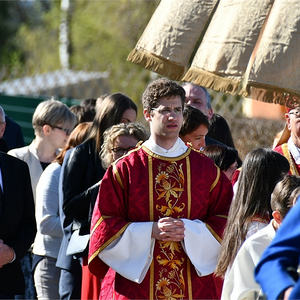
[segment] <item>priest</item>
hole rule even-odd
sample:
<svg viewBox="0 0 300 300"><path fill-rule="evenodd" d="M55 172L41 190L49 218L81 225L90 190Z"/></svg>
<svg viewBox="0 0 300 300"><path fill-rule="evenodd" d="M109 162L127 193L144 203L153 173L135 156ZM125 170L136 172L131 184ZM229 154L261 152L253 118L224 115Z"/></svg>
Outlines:
<svg viewBox="0 0 300 300"><path fill-rule="evenodd" d="M274 143L275 149L273 150L285 156L288 160L290 164L290 174L299 176L300 172L300 107L298 106L296 107L287 109L287 113L285 115L286 122L285 127L280 136L278 140Z"/></svg>
<svg viewBox="0 0 300 300"><path fill-rule="evenodd" d="M215 299L219 297L220 287L219 282L213 275L216 265L222 235L232 197L232 188L230 182L215 164L200 152L186 146L179 137L179 133L183 119L182 113L185 100L185 90L173 81L163 78L154 81L147 86L142 98L145 118L150 126L150 139L114 163L107 171L102 181L92 219L89 255L89 269L102 280L102 297L121 299Z"/></svg>

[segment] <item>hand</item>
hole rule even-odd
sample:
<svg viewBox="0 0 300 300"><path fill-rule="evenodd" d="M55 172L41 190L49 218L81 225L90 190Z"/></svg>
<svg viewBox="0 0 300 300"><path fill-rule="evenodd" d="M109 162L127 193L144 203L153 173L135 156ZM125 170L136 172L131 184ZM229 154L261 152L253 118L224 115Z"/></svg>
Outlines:
<svg viewBox="0 0 300 300"><path fill-rule="evenodd" d="M283 300L288 300L291 293L293 289L293 287L290 287L284 291L284 295Z"/></svg>
<svg viewBox="0 0 300 300"><path fill-rule="evenodd" d="M4 265L11 262L13 260L14 256L14 250L10 247L8 245L4 244L2 240L0 240L0 269Z"/></svg>
<svg viewBox="0 0 300 300"><path fill-rule="evenodd" d="M167 241L182 241L184 238L184 225L183 221L179 219L175 219L171 217L164 217L166 218L161 218L158 222L154 222L152 230L152 237L158 240Z"/></svg>

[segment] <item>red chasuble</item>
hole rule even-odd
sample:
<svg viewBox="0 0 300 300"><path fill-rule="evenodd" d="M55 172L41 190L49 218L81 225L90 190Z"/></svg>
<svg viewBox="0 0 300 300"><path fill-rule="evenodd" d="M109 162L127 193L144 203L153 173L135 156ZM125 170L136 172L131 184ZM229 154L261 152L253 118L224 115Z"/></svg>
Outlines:
<svg viewBox="0 0 300 300"><path fill-rule="evenodd" d="M300 172L300 165L297 165L295 162L288 149L288 145L289 144L285 143L281 145L276 147L274 150L275 151L286 157L286 158L289 162L290 166L290 169L289 174L299 176Z"/></svg>
<svg viewBox="0 0 300 300"><path fill-rule="evenodd" d="M92 219L89 258L89 269L102 279L109 268L97 257L100 252L123 233L131 222L138 222L157 221L163 217L184 218L192 220L198 219L204 222L209 230L216 239L220 242L232 196L232 187L229 181L221 171L204 155L189 148L183 155L175 158L163 157L155 154L146 147L142 146L120 159L108 169L102 180ZM156 241L151 265L143 281L139 284L128 280L116 273L113 291L113 297L120 299L215 299L219 296L213 275L199 277L182 247L180 242L168 242ZM204 241L199 247L206 247ZM102 283L105 287L105 278ZM111 277L107 280L111 282Z"/></svg>

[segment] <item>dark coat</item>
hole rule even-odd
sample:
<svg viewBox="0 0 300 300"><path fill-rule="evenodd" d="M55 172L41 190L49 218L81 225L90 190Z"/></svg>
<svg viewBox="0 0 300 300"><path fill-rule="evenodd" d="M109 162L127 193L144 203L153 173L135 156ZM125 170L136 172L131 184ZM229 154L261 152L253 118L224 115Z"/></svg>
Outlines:
<svg viewBox="0 0 300 300"><path fill-rule="evenodd" d="M3 138L6 142L6 143L8 150L18 148L25 146L24 141L23 134L20 125L13 120L7 116L5 116L6 126Z"/></svg>
<svg viewBox="0 0 300 300"><path fill-rule="evenodd" d="M65 167L63 179L63 209L65 216L64 227L68 226L71 222L75 221L79 223L81 228L80 234L84 235L89 233L91 216L96 198L94 185L101 180L105 172L102 166L98 153L95 153L95 145L94 140L91 139L76 147L69 159Z"/></svg>
<svg viewBox="0 0 300 300"><path fill-rule="evenodd" d="M16 158L1 152L0 153L0 164L3 186L3 195L1 199L0 214L0 238L4 243L13 248L16 254L16 258L14 262L4 265L0 270L0 293L13 294L22 294L24 291L24 279L20 264L20 260L25 254L30 247L34 240L36 232L36 228L34 204L30 178L28 167L26 163Z"/></svg>

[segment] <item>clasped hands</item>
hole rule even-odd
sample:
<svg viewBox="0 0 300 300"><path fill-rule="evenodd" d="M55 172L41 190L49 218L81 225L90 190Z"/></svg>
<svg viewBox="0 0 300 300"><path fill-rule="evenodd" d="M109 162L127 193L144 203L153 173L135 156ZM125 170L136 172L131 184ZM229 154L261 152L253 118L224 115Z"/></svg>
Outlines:
<svg viewBox="0 0 300 300"><path fill-rule="evenodd" d="M174 241L178 242L183 240L184 238L184 224L182 220L173 218L171 217L166 217L159 219L159 221L153 223L152 232L152 237L158 240L165 241Z"/></svg>
<svg viewBox="0 0 300 300"><path fill-rule="evenodd" d="M3 240L0 239L0 268L1 268L6 264L11 262L14 258L14 250L10 247L8 245L4 244Z"/></svg>

